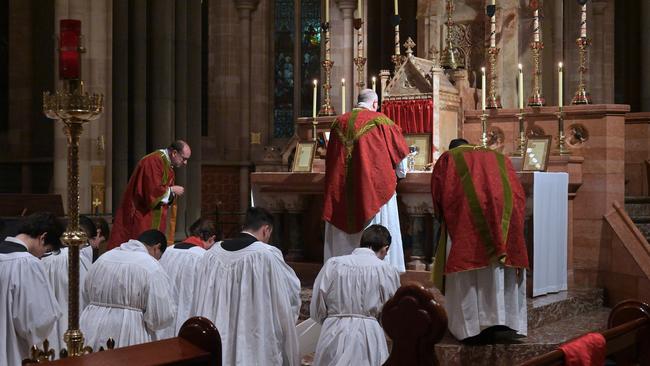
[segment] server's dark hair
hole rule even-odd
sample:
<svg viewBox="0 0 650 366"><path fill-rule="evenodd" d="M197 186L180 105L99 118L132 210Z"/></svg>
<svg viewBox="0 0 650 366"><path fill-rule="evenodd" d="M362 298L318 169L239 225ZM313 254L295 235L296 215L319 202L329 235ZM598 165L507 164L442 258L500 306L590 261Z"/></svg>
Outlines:
<svg viewBox="0 0 650 366"><path fill-rule="evenodd" d="M261 207L252 207L247 210L243 229L245 230L249 229L255 231L259 229L264 225L269 225L272 227L274 223L274 219L272 214L267 210Z"/></svg>
<svg viewBox="0 0 650 366"><path fill-rule="evenodd" d="M86 235L88 239L97 235L97 230L94 222L88 217L84 215L80 215L79 218L79 227L83 230Z"/></svg>
<svg viewBox="0 0 650 366"><path fill-rule="evenodd" d="M180 152L188 145L185 141L178 139L180 140L176 140L169 145L168 148L170 150L174 150L178 152Z"/></svg>
<svg viewBox="0 0 650 366"><path fill-rule="evenodd" d="M158 230L152 229L144 232L140 234L137 240L150 247L160 243L160 249L163 254L166 249L167 245L167 239L164 233Z"/></svg>
<svg viewBox="0 0 650 366"><path fill-rule="evenodd" d="M360 242L360 247L371 248L375 252L380 251L383 247L391 245L392 239L390 233L387 228L381 225L374 224L370 226L364 230Z"/></svg>
<svg viewBox="0 0 650 366"><path fill-rule="evenodd" d="M25 219L18 225L17 234L24 234L34 238L36 238L44 233L47 233L45 237L45 245L51 245L55 250L59 249L62 245L60 238L64 231L64 225L55 215L49 212L36 212Z"/></svg>
<svg viewBox="0 0 650 366"><path fill-rule="evenodd" d="M202 240L207 241L211 237L217 235L217 231L215 223L212 220L200 218L194 222L190 227L190 235L199 237Z"/></svg>
<svg viewBox="0 0 650 366"><path fill-rule="evenodd" d="M457 147L464 145L468 145L469 143L466 139L460 138L455 138L457 139L453 139L450 141L448 149L450 150Z"/></svg>

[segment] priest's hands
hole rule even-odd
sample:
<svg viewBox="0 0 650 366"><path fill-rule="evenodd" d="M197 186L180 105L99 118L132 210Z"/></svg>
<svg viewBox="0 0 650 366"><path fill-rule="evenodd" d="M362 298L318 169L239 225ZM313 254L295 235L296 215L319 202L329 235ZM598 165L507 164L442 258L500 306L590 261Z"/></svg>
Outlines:
<svg viewBox="0 0 650 366"><path fill-rule="evenodd" d="M184 193L184 187L177 185L173 185L175 186L171 186L170 188L172 192L175 196L182 196Z"/></svg>

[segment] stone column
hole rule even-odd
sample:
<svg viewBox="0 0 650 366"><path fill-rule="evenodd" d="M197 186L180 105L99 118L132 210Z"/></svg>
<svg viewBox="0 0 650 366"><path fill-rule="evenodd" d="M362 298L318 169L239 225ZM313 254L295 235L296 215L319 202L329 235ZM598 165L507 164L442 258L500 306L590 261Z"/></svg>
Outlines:
<svg viewBox="0 0 650 366"><path fill-rule="evenodd" d="M650 63L650 2L646 1L641 1L641 27L640 31L641 35L641 48L640 52L641 56L641 65L644 65L641 70L641 111L648 112L650 111L650 72L647 68Z"/></svg>
<svg viewBox="0 0 650 366"><path fill-rule="evenodd" d="M113 60L113 67L114 75L112 79L113 87L113 107L112 136L107 141L107 146L117 146L118 148L112 149L112 161L108 168L112 173L112 187L111 191L112 207L117 208L120 203L121 196L128 180L128 147L129 91L128 73L129 65L129 49L128 45L129 33L129 23L128 19L129 7L129 0L113 0L113 11L115 23L115 30L113 34L113 48L115 56Z"/></svg>
<svg viewBox="0 0 650 366"><path fill-rule="evenodd" d="M346 108L349 112L354 106L353 97L356 92L356 88L354 75L356 75L356 69L353 62L355 46L354 45L355 42L354 37L356 31L353 26L354 11L355 11L357 2L354 0L338 0L338 5L341 11L343 20L343 29L342 44L335 47L342 49L342 74L346 81L346 100Z"/></svg>
<svg viewBox="0 0 650 366"><path fill-rule="evenodd" d="M174 132L171 139L187 139L187 128L188 124L187 117L187 53L188 49L187 40L187 1L174 1L175 10L174 19L175 19L174 44L174 87L175 91L174 98ZM186 217L187 195L177 201L178 209L178 214L176 220L176 236L180 241L184 236L184 230L186 227ZM175 170L175 183L184 187L187 189L187 167ZM194 218L188 218L190 222Z"/></svg>
<svg viewBox="0 0 650 366"><path fill-rule="evenodd" d="M588 9L593 4L591 14L588 13L588 36L593 42L588 52L587 60L589 69L587 72L587 89L592 95L593 104L612 104L614 101L614 79L610 76L614 74L614 2L599 0L587 5ZM571 85L570 92L571 98L577 88L577 84ZM575 53L578 54L577 45ZM593 15L590 20L589 15Z"/></svg>
<svg viewBox="0 0 650 366"><path fill-rule="evenodd" d="M147 2L141 1L131 1L130 6L128 19L130 19L130 45L131 72L126 75L130 78L131 87L129 91L131 97L129 98L132 105L132 139L135 143L131 144L130 155L131 162L134 167L139 158L147 154L147 131L148 117L147 113L148 107L147 76L148 63L147 56L148 47L147 40L148 35L147 8ZM127 146L126 142L123 146ZM157 146L154 148L161 148Z"/></svg>
<svg viewBox="0 0 650 366"><path fill-rule="evenodd" d="M172 132L174 113L174 42L174 0L156 0L148 3L150 24L157 24L148 31L150 56L148 64L151 70L147 81L150 87L149 98L149 106L151 114L149 119L153 125L149 130L151 134L150 139L151 147L155 149L167 146L174 137Z"/></svg>
<svg viewBox="0 0 650 366"><path fill-rule="evenodd" d="M239 53L241 57L240 62L240 113L241 111L240 124L241 128L239 142L241 158L240 177L240 208L243 212L248 206L250 197L250 184L249 180L250 166L250 119L251 95L250 91L251 71L251 14L257 6L259 0L235 0L235 5L239 14L241 46Z"/></svg>
<svg viewBox="0 0 650 366"><path fill-rule="evenodd" d="M202 33L201 22L197 20L201 18L201 0L188 0L187 5L187 72L186 76L187 88L187 130L187 140L192 148L192 157L186 168L187 172L186 210L187 224L191 224L201 213L201 171L202 157L201 134L202 103L201 84L202 56L201 52L202 40Z"/></svg>

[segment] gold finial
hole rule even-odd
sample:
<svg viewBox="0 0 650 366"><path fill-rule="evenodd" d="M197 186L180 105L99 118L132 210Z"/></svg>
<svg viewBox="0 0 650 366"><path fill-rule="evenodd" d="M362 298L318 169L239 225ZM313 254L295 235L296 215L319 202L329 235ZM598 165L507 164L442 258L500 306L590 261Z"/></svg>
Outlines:
<svg viewBox="0 0 650 366"><path fill-rule="evenodd" d="M412 49L416 47L416 46L415 42L410 38L412 37L408 37L406 41L403 46L404 46L406 50L405 52L407 55L407 57L412 57L413 51Z"/></svg>
<svg viewBox="0 0 650 366"><path fill-rule="evenodd" d="M39 349L37 345L33 345L30 350L30 358L22 360L22 365L28 365L34 363L42 363L54 360L55 351L49 347L49 342L46 338L43 343L43 350Z"/></svg>

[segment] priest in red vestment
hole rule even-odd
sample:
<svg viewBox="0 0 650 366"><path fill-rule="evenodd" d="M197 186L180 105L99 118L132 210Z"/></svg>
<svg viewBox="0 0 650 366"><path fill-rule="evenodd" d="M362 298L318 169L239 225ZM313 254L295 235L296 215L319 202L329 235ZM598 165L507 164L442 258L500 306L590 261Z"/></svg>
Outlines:
<svg viewBox="0 0 650 366"><path fill-rule="evenodd" d="M131 239L137 238L144 231L154 229L165 232L168 207L177 196L183 195L185 189L181 186L174 185L174 172L172 168L184 167L191 155L191 150L188 144L181 140L177 140L168 147L151 153L141 159L134 170L125 189L120 206L116 212L112 231L107 249L112 249Z"/></svg>
<svg viewBox="0 0 650 366"><path fill-rule="evenodd" d="M524 236L525 193L509 159L496 151L468 144L463 140L463 144L442 154L436 163L432 175L432 191L434 210L443 223L443 231L436 255L434 270L434 283L445 292L450 331L456 338L461 339L477 336L484 330L496 326L507 327L522 335L527 334L526 290L525 269L529 266ZM445 281L441 281L443 273Z"/></svg>
<svg viewBox="0 0 650 366"><path fill-rule="evenodd" d="M371 224L379 224L388 228L393 239L386 260L402 272L405 271L396 198L397 176L404 177L406 173L406 157L409 151L400 128L383 113L376 112L378 101L377 93L370 89L360 91L357 108L341 116L333 123L327 148L326 167L326 184L322 219L326 221L324 251L324 261L330 257L350 254L359 244L362 231Z"/></svg>

